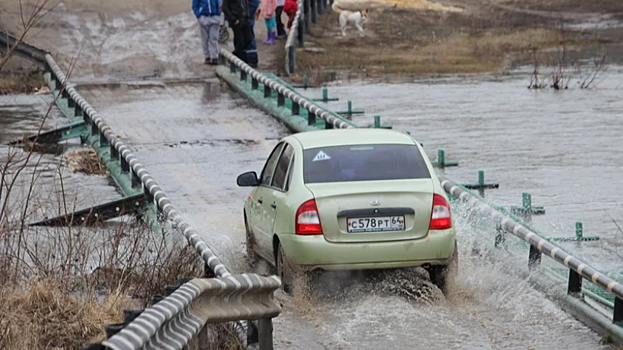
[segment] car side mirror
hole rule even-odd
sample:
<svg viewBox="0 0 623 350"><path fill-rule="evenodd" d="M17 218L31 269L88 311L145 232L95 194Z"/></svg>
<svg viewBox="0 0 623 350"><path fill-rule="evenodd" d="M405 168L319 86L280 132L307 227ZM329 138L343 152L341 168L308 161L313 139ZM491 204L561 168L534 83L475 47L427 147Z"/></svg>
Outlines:
<svg viewBox="0 0 623 350"><path fill-rule="evenodd" d="M238 176L237 181L237 185L243 187L252 187L257 186L260 184L259 180L255 171L251 171L242 174Z"/></svg>

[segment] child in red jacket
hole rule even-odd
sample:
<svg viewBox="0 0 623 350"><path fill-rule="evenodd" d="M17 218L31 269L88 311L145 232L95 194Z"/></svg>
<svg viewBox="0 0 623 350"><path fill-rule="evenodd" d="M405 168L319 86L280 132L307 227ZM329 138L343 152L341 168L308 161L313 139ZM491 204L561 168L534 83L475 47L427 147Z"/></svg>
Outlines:
<svg viewBox="0 0 623 350"><path fill-rule="evenodd" d="M298 8L298 4L297 0L286 0L284 6L284 12L288 15L289 19L287 25L287 29L291 29L292 24L296 14Z"/></svg>

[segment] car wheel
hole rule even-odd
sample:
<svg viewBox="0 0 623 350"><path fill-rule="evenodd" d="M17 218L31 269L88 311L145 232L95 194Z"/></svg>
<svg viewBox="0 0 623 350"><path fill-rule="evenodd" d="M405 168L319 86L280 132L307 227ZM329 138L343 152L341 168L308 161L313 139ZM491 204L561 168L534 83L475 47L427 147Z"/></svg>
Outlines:
<svg viewBox="0 0 623 350"><path fill-rule="evenodd" d="M434 284L446 295L448 291L448 280L454 277L458 272L458 248L459 247L455 246L454 252L450 259L448 265L440 266L431 266L428 270L430 277L431 282Z"/></svg>
<svg viewBox="0 0 623 350"><path fill-rule="evenodd" d="M288 260L287 256L285 254L281 245L279 244L276 258L276 262L277 276L281 279L282 283L282 287L285 292L290 293L292 292L292 287L294 276L294 272L291 265Z"/></svg>
<svg viewBox="0 0 623 350"><path fill-rule="evenodd" d="M244 216L244 220L246 235L246 252L248 260L250 264L251 265L255 265L256 262L257 264L258 259L256 254L253 249L254 244L255 240L250 230L247 219L246 214Z"/></svg>

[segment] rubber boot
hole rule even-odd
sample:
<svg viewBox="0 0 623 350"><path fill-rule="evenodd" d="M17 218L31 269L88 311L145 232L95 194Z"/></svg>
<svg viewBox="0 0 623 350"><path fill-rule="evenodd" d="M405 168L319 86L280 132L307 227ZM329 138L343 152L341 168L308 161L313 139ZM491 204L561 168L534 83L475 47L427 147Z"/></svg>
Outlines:
<svg viewBox="0 0 623 350"><path fill-rule="evenodd" d="M267 39L264 41L262 42L265 44L271 44L271 33L273 32L269 31L267 33Z"/></svg>
<svg viewBox="0 0 623 350"><path fill-rule="evenodd" d="M276 36L276 32L274 31L272 31L268 33L269 39L267 43L268 44L275 44Z"/></svg>

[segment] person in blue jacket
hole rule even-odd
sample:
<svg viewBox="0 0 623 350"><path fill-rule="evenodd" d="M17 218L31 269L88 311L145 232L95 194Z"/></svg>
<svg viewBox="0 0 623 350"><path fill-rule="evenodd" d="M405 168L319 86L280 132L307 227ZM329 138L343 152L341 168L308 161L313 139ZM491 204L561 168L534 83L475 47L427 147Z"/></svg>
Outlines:
<svg viewBox="0 0 623 350"><path fill-rule="evenodd" d="M218 42L221 11L221 0L192 0L192 10L199 24L203 52L205 59L204 64L217 65L218 63Z"/></svg>
<svg viewBox="0 0 623 350"><path fill-rule="evenodd" d="M250 29L250 35L251 41L249 45L246 50L247 62L251 67L256 68L258 64L258 55L255 37L254 32L254 27L256 12L259 6L260 0L248 0L249 7Z"/></svg>

